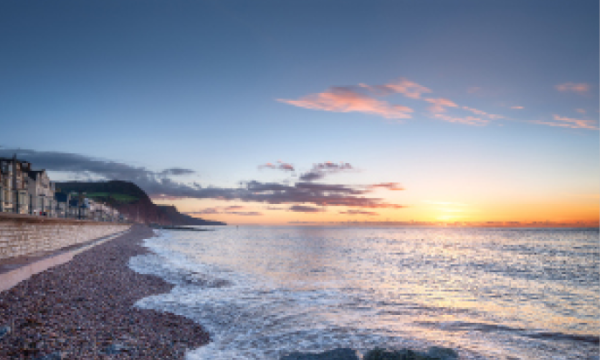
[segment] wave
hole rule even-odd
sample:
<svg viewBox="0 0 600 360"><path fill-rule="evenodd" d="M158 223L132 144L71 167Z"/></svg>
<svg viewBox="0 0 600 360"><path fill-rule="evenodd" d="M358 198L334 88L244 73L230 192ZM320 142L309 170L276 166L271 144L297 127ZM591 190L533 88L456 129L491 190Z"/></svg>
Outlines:
<svg viewBox="0 0 600 360"><path fill-rule="evenodd" d="M469 331L492 332L506 332L515 333L529 338L540 339L568 341L583 342L597 345L600 344L600 338L598 335L580 334L571 334L559 332L540 331L530 330L522 328L517 328L504 325L484 323L466 322L462 321L442 322L437 322L423 321L417 323L426 326L434 326L442 330L451 331Z"/></svg>

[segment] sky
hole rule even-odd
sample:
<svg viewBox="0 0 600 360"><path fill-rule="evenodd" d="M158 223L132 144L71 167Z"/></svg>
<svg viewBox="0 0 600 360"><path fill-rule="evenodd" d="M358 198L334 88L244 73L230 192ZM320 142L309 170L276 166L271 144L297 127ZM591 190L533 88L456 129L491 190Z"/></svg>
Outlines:
<svg viewBox="0 0 600 360"><path fill-rule="evenodd" d="M464 1L460 0L386 1L327 0L129 1L106 0L33 2L7 0L0 2L0 157L16 154L37 169L46 168L53 180L129 180L141 186L158 204L172 204L189 215L236 224L275 224L333 222L374 222L599 221L599 5L597 1Z"/></svg>

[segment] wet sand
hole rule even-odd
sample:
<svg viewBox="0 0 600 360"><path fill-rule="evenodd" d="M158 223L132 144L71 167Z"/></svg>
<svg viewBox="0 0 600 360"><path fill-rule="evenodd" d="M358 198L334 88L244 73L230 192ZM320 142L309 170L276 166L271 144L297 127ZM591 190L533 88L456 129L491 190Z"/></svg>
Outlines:
<svg viewBox="0 0 600 360"><path fill-rule="evenodd" d="M199 325L185 318L172 314L134 308L134 303L141 298L170 291L174 287L156 276L136 274L127 265L130 257L148 252L141 245L143 239L153 236L152 230L145 226L135 224L130 232L77 255L71 262L57 266L35 275L12 288L0 293L0 359L183 359L186 351L208 343L210 337Z"/></svg>

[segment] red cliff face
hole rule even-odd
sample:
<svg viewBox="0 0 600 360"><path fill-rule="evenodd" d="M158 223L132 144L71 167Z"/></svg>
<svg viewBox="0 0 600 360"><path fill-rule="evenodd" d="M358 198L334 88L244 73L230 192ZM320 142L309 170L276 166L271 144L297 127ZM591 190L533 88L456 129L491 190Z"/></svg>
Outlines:
<svg viewBox="0 0 600 360"><path fill-rule="evenodd" d="M122 214L126 216L130 221L140 223L150 224L171 225L169 219L160 211L159 207L150 201L145 199L142 199L136 203L122 204L115 204L115 208Z"/></svg>

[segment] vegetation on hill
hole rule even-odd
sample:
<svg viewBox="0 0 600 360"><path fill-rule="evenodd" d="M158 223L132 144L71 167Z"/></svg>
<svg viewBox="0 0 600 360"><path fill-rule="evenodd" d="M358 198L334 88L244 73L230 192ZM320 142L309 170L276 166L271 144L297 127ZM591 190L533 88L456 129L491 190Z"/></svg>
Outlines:
<svg viewBox="0 0 600 360"><path fill-rule="evenodd" d="M137 197L125 194L120 194L104 192L97 192L95 193L86 193L87 197L99 202L112 203L136 203L139 199Z"/></svg>

